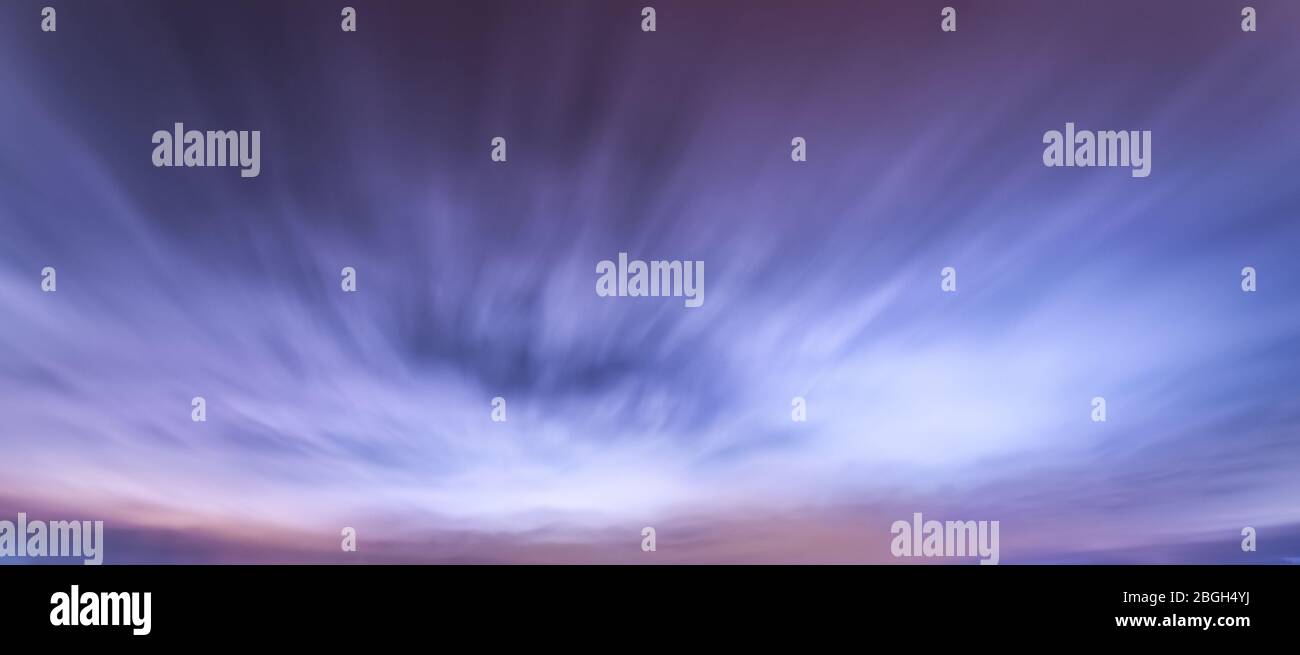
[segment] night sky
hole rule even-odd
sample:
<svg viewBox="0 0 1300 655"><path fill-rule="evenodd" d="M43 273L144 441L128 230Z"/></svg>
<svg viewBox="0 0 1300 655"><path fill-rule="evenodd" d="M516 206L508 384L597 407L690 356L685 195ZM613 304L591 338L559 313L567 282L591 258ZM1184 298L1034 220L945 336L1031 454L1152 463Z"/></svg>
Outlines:
<svg viewBox="0 0 1300 655"><path fill-rule="evenodd" d="M5 0L0 18L0 518L105 520L107 562L901 562L889 555L890 523L912 517L1001 521L1001 562L1296 562L1300 551L1300 3L1258 0L1259 32L1241 32L1240 2L797 1L221 2ZM1042 135L1069 122L1094 130L1152 130L1152 175L1134 179L1125 168L1045 168ZM704 260L706 303L687 309L680 298L606 298L595 295L596 264L624 252L638 259ZM180 122L195 130L261 130L261 175L243 179L236 168L155 168L150 135ZM939 9L957 7L958 32L941 33ZM39 30L42 6L58 8L58 32ZM358 529L359 552L340 552L342 527ZM641 6L657 7L657 31L641 32ZM1241 552L1241 529L1257 529L1259 552ZM340 30L342 6L357 8L358 31ZM657 552L641 552L642 526L657 528ZM958 291L940 291L940 269L958 270ZM191 397L207 399L207 422L191 422ZM340 290L342 267L357 269L357 293ZM808 161L791 162L791 138L806 138ZM794 396L807 398L808 422L790 420ZM1258 291L1241 291L1242 267L1258 270ZM491 398L507 399L508 421L491 421ZM490 160L495 136L508 139L508 162ZM44 266L57 268L57 292L41 291ZM1093 397L1107 398L1107 421L1091 420Z"/></svg>

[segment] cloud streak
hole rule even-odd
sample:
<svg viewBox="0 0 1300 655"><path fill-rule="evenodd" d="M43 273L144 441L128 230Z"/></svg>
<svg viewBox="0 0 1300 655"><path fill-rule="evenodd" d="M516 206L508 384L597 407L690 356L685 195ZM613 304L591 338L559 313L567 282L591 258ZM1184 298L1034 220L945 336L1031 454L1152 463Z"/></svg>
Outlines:
<svg viewBox="0 0 1300 655"><path fill-rule="evenodd" d="M1003 521L1003 561L1238 561L1240 527L1274 528L1293 547L1300 518L1297 265L1296 116L1300 55L1279 30L1242 37L1231 17L1170 2L1139 11L1111 1L1063 22L1064 8L1017 2L964 13L958 34L939 35L937 13L905 3L825 3L814 11L780 3L661 3L659 32L641 34L637 8L614 3L494 4L473 10L422 3L358 4L360 31L341 35L329 10L294 2L209 9L187 4L125 17L107 6L78 5L61 14L57 41L20 21L6 21L0 79L13 100L0 107L0 164L10 184L0 201L0 476L14 509L110 518L108 561L334 561L339 527L357 525L366 557L378 561L637 561L640 526L656 525L663 561L888 561L888 523L916 512ZM1123 170L1044 169L1039 137L1065 123L1154 131L1153 175L1136 181ZM262 175L249 181L226 169L153 169L149 135L180 120L199 129L262 129ZM618 255L707 262L707 304L686 310L678 298L597 298L595 263ZM1297 9L1281 4L1262 10L1272 24L1300 24ZM1240 293L1241 266L1261 270L1260 292ZM941 267L959 270L959 293L939 293ZM808 398L810 422L790 422L790 397ZM59 292L40 293L41 267L58 267ZM510 162L491 163L488 142L507 136ZM789 162L791 137L808 138L809 162ZM189 422L189 399L207 398L209 422ZM358 269L358 293L339 292L341 267ZM1106 396L1109 422L1091 423L1088 401ZM509 422L489 421L491 397L508 399ZM1262 560L1296 555L1263 538ZM1100 50L1100 42L1124 44L1124 58Z"/></svg>

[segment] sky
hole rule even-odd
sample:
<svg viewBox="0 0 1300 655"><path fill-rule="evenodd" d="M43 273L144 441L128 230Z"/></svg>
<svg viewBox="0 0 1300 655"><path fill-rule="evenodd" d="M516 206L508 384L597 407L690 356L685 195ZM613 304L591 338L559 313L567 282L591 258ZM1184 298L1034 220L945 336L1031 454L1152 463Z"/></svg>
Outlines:
<svg viewBox="0 0 1300 655"><path fill-rule="evenodd" d="M107 563L940 563L892 557L890 525L920 512L928 519L1000 521L1002 563L1295 563L1300 557L1300 99L1300 4L1257 0L1258 32L1242 32L1239 6L1218 2L739 2L347 2L357 10L357 32L340 30L340 2L57 2L57 32L40 31L41 1L13 0L0 14L0 518L105 520ZM1082 129L1152 131L1151 176L1134 179L1125 168L1045 168L1042 136L1070 122ZM260 130L261 175L244 179L235 168L155 168L151 135L179 123L196 130ZM596 264L618 257L704 261L706 300L598 297ZM958 31L939 31L943 5L958 8ZM341 552L341 528L357 529L358 551ZM508 139L508 162L492 162L490 141ZM340 290L341 268L357 270L357 292ZM656 31L641 31L643 5L657 8ZM807 140L807 162L791 161L792 138ZM191 421L192 397L207 400L207 421ZM942 268L958 271L956 292L940 290ZM1257 530L1258 551L1242 552L1242 528ZM42 292L41 270L57 269L57 291ZM506 399L507 421L491 421L492 398ZM792 421L792 398L807 400L807 422ZM1242 292L1244 266L1257 269L1257 291ZM642 551L642 527L656 528L656 551ZM1096 396L1107 399L1106 422L1091 420Z"/></svg>

